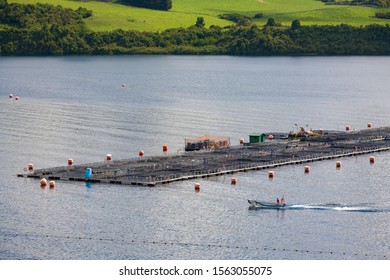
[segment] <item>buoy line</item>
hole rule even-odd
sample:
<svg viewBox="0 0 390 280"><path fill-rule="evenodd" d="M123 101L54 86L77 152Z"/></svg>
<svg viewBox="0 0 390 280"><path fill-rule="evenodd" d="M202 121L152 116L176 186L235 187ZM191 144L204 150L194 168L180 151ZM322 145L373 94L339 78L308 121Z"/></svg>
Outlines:
<svg viewBox="0 0 390 280"><path fill-rule="evenodd" d="M108 238L87 237L77 236L64 236L41 234L31 234L5 233L4 236L9 237L17 237L26 236L30 237L33 236L39 238L48 238L72 240L87 240L96 241L117 242L121 242L127 244L146 244L150 245L173 246L183 246L205 248L219 248L241 250L247 250L283 252L290 252L303 253L336 255L348 257L348 256L361 257L368 257L378 259L389 259L387 255L368 254L356 253L352 253L336 251L316 250L300 249L284 248L280 248L269 246L260 246L255 247L251 246L240 246L221 244L203 244L188 242L157 241L140 240L136 240L132 239L131 240Z"/></svg>

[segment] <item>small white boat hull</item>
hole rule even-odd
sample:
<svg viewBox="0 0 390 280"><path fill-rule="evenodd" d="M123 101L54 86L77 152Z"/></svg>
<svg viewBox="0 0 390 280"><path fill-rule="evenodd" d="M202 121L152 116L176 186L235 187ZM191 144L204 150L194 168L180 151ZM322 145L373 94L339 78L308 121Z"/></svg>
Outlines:
<svg viewBox="0 0 390 280"><path fill-rule="evenodd" d="M278 209L282 209L286 207L286 204L278 204L273 202L269 202L253 200L248 200L248 201L251 205L252 206L257 208L261 208Z"/></svg>

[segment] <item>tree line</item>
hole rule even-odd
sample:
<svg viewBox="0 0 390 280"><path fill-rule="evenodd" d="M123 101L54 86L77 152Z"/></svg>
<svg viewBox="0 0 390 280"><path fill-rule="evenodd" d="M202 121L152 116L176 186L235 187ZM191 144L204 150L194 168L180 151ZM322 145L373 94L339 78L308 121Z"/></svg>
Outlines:
<svg viewBox="0 0 390 280"><path fill-rule="evenodd" d="M344 5L363 6L368 6L385 7L389 7L390 5L390 0L321 0L322 2L333 5Z"/></svg>
<svg viewBox="0 0 390 280"><path fill-rule="evenodd" d="M117 30L109 32L92 32L86 28L83 19L90 11L83 9L73 10L45 4L28 5L10 4L0 9L0 23L7 27L0 30L0 55L4 56L15 55L50 55L109 54L196 54L239 55L390 55L390 25L373 25L358 27L343 24L335 26L301 26L299 20L293 21L290 26L281 26L273 19L269 19L264 27L253 25L234 25L227 27L212 26L205 29L204 18L194 19L194 25L190 27L169 29L161 32L144 32Z"/></svg>
<svg viewBox="0 0 390 280"><path fill-rule="evenodd" d="M121 0L120 2L131 5L132 6L146 8L150 9L163 10L167 11L168 10L172 8L172 0Z"/></svg>

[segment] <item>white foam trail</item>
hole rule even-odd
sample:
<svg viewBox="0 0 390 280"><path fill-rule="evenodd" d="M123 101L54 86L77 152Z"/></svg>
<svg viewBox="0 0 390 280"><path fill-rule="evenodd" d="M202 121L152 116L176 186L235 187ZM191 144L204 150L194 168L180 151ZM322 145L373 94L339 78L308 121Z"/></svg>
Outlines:
<svg viewBox="0 0 390 280"><path fill-rule="evenodd" d="M291 205L286 207L285 209L300 210L308 209L315 210L322 210L339 211L360 212L381 212L388 211L387 209L383 209L366 207L353 206L335 205L330 206L324 205L308 205L299 204L295 205Z"/></svg>

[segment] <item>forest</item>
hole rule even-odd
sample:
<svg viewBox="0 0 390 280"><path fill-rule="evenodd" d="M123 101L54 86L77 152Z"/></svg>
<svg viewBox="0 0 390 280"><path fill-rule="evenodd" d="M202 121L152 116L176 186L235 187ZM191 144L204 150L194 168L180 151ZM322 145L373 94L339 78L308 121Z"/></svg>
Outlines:
<svg viewBox="0 0 390 280"><path fill-rule="evenodd" d="M268 19L266 26L259 26L252 24L237 24L225 27L213 26L205 28L203 18L194 19L194 25L187 28L174 28L159 32L147 32L118 30L103 32L94 32L87 29L83 20L93 15L93 11L82 8L75 10L47 4L24 5L20 4L6 4L5 0L0 1L0 55L5 56L40 55L78 55L115 54L202 54L262 56L267 55L390 55L390 25L372 25L356 27L344 24L328 26L301 26L298 20L294 20L290 26L282 26L272 19Z"/></svg>
<svg viewBox="0 0 390 280"><path fill-rule="evenodd" d="M389 7L390 5L390 0L321 0L321 1L329 4L338 5L351 5L370 6L385 7Z"/></svg>

